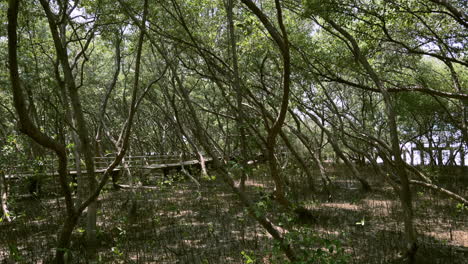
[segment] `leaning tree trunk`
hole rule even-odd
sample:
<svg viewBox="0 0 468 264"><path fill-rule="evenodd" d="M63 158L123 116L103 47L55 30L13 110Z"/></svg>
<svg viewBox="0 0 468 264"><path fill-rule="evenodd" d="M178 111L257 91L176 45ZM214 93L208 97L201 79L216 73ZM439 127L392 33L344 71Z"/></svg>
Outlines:
<svg viewBox="0 0 468 264"><path fill-rule="evenodd" d="M359 181L362 187L362 188L365 192L373 190L368 182L368 181L361 177L359 172L356 167L346 156L337 142L338 142L336 138L332 133L332 132L327 129L318 118L309 112L307 111L302 111L302 114L303 113L310 117L320 128L327 136L329 140L328 140L337 156L337 157L341 158L346 165L351 171L352 176Z"/></svg>
<svg viewBox="0 0 468 264"><path fill-rule="evenodd" d="M73 117L76 122L76 129L81 145L81 150L83 154L86 166L89 195L96 189L97 183L95 176L94 162L93 157L94 153L89 135L89 133L84 116L79 94L74 78L69 60L67 48L67 43L64 24L59 24L55 16L50 9L49 3L45 0L40 0L47 17L55 48L58 60L59 60L63 71L65 85L70 101ZM88 207L86 228L88 253L91 259L94 259L97 242L96 237L96 229L97 207L96 202L92 202ZM61 11L66 12L66 10Z"/></svg>
<svg viewBox="0 0 468 264"><path fill-rule="evenodd" d="M264 216L256 214L254 209L253 204L246 194L237 187L233 180L225 170L223 170L219 160L215 159L215 152L210 144L210 140L206 135L204 130L197 116L188 94L176 72L176 67L170 58L157 41L156 41L147 33L143 23L129 12L129 8L127 6L122 0L118 0L120 4L124 7L124 10L131 19L146 35L152 44L169 65L174 75L176 85L189 110L191 116L195 125L192 129L194 135L209 155L213 157L213 162L216 167L221 169L222 171L221 175L226 182L239 197L242 202L246 207L250 215L256 219L267 231L275 240L279 242L280 247L288 258L292 261L294 261L298 259L295 252L292 248L289 242L285 240L279 228L272 224L270 220Z"/></svg>
<svg viewBox="0 0 468 264"><path fill-rule="evenodd" d="M327 23L328 23L348 41L350 45L348 45L355 58L369 75L383 96L383 100L385 108L385 112L389 126L389 131L391 143L392 154L395 161L396 168L395 168L401 184L399 195L403 209L405 232L405 234L407 245L405 257L407 258L408 263L414 263L417 249L417 241L413 223L414 217L413 218L412 196L408 177L405 164L401 156L400 145L396 118L396 114L394 108L394 103L387 89L382 81L362 53L356 39L343 28L328 18L324 18Z"/></svg>
<svg viewBox="0 0 468 264"><path fill-rule="evenodd" d="M207 152L209 155L213 157L213 163L215 168L218 168L223 179L239 198L244 205L251 216L258 221L279 244L281 249L290 260L294 261L298 259L295 251L290 244L284 237L282 233L281 228L275 225L266 217L256 212L255 207L253 203L245 192L238 187L225 169L219 160L215 158L216 153L211 146L208 138L199 120L188 94L177 75L175 73L175 77L177 84L179 92L180 90L181 95L188 107L189 111L194 123L192 130L195 137ZM176 69L172 65L171 68Z"/></svg>
<svg viewBox="0 0 468 264"><path fill-rule="evenodd" d="M280 28L280 31L272 24L266 14L262 12L254 2L250 0L242 0L242 1L262 23L279 48L283 62L283 76L281 104L277 118L268 130L267 128L267 137L266 148L267 160L269 165L270 173L275 183L275 199L283 206L291 209L292 205L285 196L285 185L284 180L279 170L275 155L277 142L277 137L280 133L285 120L288 109L289 102L291 70L289 42L287 32L283 22L283 17L281 5L279 0L275 0L275 5L277 13L277 21Z"/></svg>
<svg viewBox="0 0 468 264"><path fill-rule="evenodd" d="M303 145L307 150L312 159L318 166L324 190L327 194L329 199L331 199L332 195L329 188L331 181L327 174L324 166L320 156L321 154L318 140L314 139L314 143L311 147L312 142L300 129L300 121L306 126L297 116L294 112L290 110L290 113L296 122L297 129L291 126L288 126L294 135L296 135ZM325 133L321 130L321 136ZM311 131L310 129L309 127L309 131ZM311 149L314 148L314 150Z"/></svg>
<svg viewBox="0 0 468 264"><path fill-rule="evenodd" d="M57 249L65 249L69 248L70 242L71 232L68 227L68 222L72 222L76 217L76 211L72 199L71 192L69 186L67 168L67 156L65 146L42 132L31 120L26 107L26 102L20 80L17 53L17 21L19 9L19 0L9 0L8 11L8 40L9 66L11 84L14 104L16 110L19 118L19 129L35 141L44 147L53 150L56 154L58 158L58 168L59 182L63 193L65 197L66 211L66 219L71 221L66 221L58 238L57 245ZM64 263L64 250L57 250L56 255L56 263Z"/></svg>

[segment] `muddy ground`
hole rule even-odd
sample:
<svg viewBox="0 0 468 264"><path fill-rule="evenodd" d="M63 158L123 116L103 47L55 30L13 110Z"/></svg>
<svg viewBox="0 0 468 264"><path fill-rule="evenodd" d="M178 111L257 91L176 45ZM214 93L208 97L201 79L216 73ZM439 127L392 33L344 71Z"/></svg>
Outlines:
<svg viewBox="0 0 468 264"><path fill-rule="evenodd" d="M144 184L136 189L113 190L110 185L99 199L99 246L98 250L100 263L248 263L250 259L256 263L281 263L276 254L272 240L260 226L248 216L236 198L219 178L200 179L201 188L190 180L175 176L165 180L159 173L139 180ZM363 170L373 187L373 192L363 193L357 182L348 176L346 168L327 168L334 184L332 190L333 196L331 200L321 191L312 192L310 187L301 176L288 171L290 189L295 195L290 196L291 200L310 209L313 217L308 220L291 219L297 228L305 228L318 237L331 241L338 241L349 263L401 263L400 254L404 246L403 227L401 221L401 211L397 197L391 188L369 170ZM28 194L27 180L10 182L9 208L14 218L13 222L1 221L0 226L0 263L46 263L52 259L57 231L63 218L64 204L54 180L43 181L42 195L36 197ZM448 263L461 264L468 263L468 208L463 208L455 202L431 191L417 187L413 189L414 195L415 221L419 237L418 263ZM277 213L282 211L264 197L273 187L264 170L259 168L247 183L247 189L253 198L263 206L263 211L278 223L283 220ZM452 169L447 171L429 170L439 184L468 197L468 174L460 169ZM84 239L84 221L73 233L72 247L69 253L73 263L86 263L86 253ZM311 183L320 190L317 171L317 180Z"/></svg>

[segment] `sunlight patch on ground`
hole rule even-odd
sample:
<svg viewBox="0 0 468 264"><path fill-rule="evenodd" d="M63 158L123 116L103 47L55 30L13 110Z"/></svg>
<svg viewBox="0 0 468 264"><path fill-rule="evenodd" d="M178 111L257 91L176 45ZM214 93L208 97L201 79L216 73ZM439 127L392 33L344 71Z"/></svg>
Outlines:
<svg viewBox="0 0 468 264"><path fill-rule="evenodd" d="M389 216L391 213L395 203L389 200L369 199L365 199L361 201L363 202L365 207L369 207L371 211L376 212L378 212L379 217L380 216Z"/></svg>
<svg viewBox="0 0 468 264"><path fill-rule="evenodd" d="M468 231L462 230L457 230L447 231L439 230L435 230L431 232L424 232L425 235L432 237L438 241L442 241L441 242L464 247L468 247Z"/></svg>
<svg viewBox="0 0 468 264"><path fill-rule="evenodd" d="M320 205L322 207L334 208L341 209L351 210L355 211L359 210L359 206L355 205L356 204L346 203L325 203Z"/></svg>

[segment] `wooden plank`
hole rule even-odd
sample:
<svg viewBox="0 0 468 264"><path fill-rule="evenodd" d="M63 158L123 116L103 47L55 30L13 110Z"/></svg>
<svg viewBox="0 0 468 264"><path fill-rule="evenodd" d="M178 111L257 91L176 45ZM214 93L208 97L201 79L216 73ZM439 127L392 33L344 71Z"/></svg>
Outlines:
<svg viewBox="0 0 468 264"><path fill-rule="evenodd" d="M146 166L142 166L143 159L137 160L136 159L130 162L126 162L131 164L128 168L133 168L153 170L158 169L173 168L198 164L200 163L199 160L191 160L180 162L175 158L170 156L166 156L167 159L163 162L171 162L169 163L154 164ZM35 173L27 172L20 173L8 175L6 175L6 179L16 179L22 177L30 177L35 175ZM95 173L104 173L108 166L106 161L98 162L95 161L96 168ZM45 177L50 176L58 176L58 172L54 171L53 172L47 171L49 172L41 172ZM77 170L68 171L68 175L77 175ZM108 159L112 159L115 157L95 157L95 159L99 159L103 158ZM123 166L119 166L112 171L120 171ZM205 158L205 162L209 162L212 161L212 158ZM82 170L81 173L86 175L87 171L86 170ZM136 157L154 157L156 156L133 156ZM105 166L96 166L98 165L105 164ZM149 163L149 160L145 161ZM157 161L162 161L161 159Z"/></svg>
<svg viewBox="0 0 468 264"><path fill-rule="evenodd" d="M156 164L148 166L144 166L143 169L150 169L150 170L154 169L158 169L174 167L181 167L181 166L198 164L200 162L197 160L191 160L193 161L189 161L174 163L160 164Z"/></svg>

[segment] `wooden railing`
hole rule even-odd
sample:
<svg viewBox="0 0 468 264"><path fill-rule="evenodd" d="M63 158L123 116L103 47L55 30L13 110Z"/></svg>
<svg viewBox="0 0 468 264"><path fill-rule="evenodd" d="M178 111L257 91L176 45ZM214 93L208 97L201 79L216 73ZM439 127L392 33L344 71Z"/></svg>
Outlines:
<svg viewBox="0 0 468 264"><path fill-rule="evenodd" d="M120 169L123 165L123 163L130 168L137 168L144 167L155 164L167 163L180 162L182 157L179 155L150 155L148 156L128 156L124 158L119 166ZM115 157L94 157L95 169L98 170L104 170L114 161Z"/></svg>
<svg viewBox="0 0 468 264"><path fill-rule="evenodd" d="M123 169L124 165L130 168L144 168L149 169L161 167L160 165L171 164L175 167L178 163L183 164L186 162L191 162L196 158L191 156L171 155L149 155L145 156L126 156L115 170ZM57 173L58 163L56 159L47 159L39 161L35 161L27 163L17 164L5 170L7 178L27 177L34 175L53 175ZM114 161L115 157L113 156L108 156L106 157L94 157L95 172L102 172ZM68 169L70 174L77 174L77 166L74 158L70 158L68 161ZM86 173L86 169L83 161L81 161L81 169L82 173Z"/></svg>

